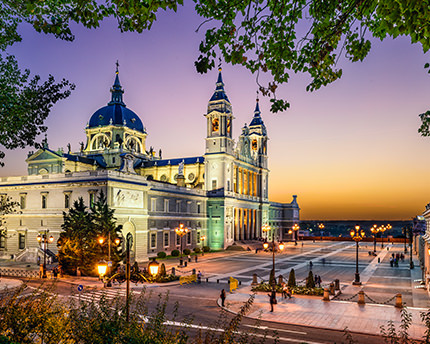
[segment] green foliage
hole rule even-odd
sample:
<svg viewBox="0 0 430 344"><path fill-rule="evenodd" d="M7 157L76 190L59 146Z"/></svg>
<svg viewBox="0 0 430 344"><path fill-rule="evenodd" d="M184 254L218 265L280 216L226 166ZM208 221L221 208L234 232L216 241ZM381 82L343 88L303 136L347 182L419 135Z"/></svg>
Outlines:
<svg viewBox="0 0 430 344"><path fill-rule="evenodd" d="M190 249L186 248L183 250L183 254L185 255L189 255L191 253Z"/></svg>
<svg viewBox="0 0 430 344"><path fill-rule="evenodd" d="M113 263L112 271L115 271L117 264L122 260L123 255L120 249L115 245L114 241L121 233L122 226L117 226L114 217L114 211L108 207L104 193L101 192L92 209L88 209L85 205L83 199L79 198L67 212L63 212L63 221L62 228L63 230L57 243L59 264L65 273L70 274L75 274L78 267L83 275L97 275L96 264L101 260L107 260L108 256L108 240L110 232L111 248L111 260ZM104 241L101 246L98 241L98 237L103 237Z"/></svg>
<svg viewBox="0 0 430 344"><path fill-rule="evenodd" d="M196 247L192 250L197 254L201 252L201 249L198 247Z"/></svg>
<svg viewBox="0 0 430 344"><path fill-rule="evenodd" d="M203 252L210 252L210 247L208 246L204 246L203 248Z"/></svg>
<svg viewBox="0 0 430 344"><path fill-rule="evenodd" d="M312 270L310 270L308 276L306 280L306 287L309 288L314 288L315 286L314 276L313 275Z"/></svg>
<svg viewBox="0 0 430 344"><path fill-rule="evenodd" d="M227 247L226 250L229 251L245 251L245 250L242 246L238 245L231 245Z"/></svg>
<svg viewBox="0 0 430 344"><path fill-rule="evenodd" d="M171 255L173 257L178 257L180 255L180 251L176 249L174 250L172 250Z"/></svg>
<svg viewBox="0 0 430 344"><path fill-rule="evenodd" d="M388 321L387 329L385 326L381 326L381 333L384 339L384 343L397 344L412 344L417 343L410 339L409 336L408 331L412 323L412 315L408 312L405 306L401 311L401 321L398 332L392 320ZM428 326L426 331L428 331Z"/></svg>
<svg viewBox="0 0 430 344"><path fill-rule="evenodd" d="M12 201L12 199L8 196L0 196L0 236L7 236L6 227L3 226L3 222L5 221L5 215L16 212L16 207L18 207L20 203Z"/></svg>
<svg viewBox="0 0 430 344"><path fill-rule="evenodd" d="M295 271L296 270L292 269L290 271L287 285L290 287L295 287L296 285Z"/></svg>
<svg viewBox="0 0 430 344"><path fill-rule="evenodd" d="M157 253L157 257L160 258L166 258L167 254L163 251L161 251Z"/></svg>
<svg viewBox="0 0 430 344"><path fill-rule="evenodd" d="M294 286L296 287L291 287L291 291L295 294L299 295L320 296L324 295L323 294L324 290L321 288L313 287L315 288L309 288L305 286ZM263 283L263 282L251 288L253 292L270 292L272 289L272 285L269 283ZM281 293L282 291L282 286L278 284L275 286L276 292Z"/></svg>

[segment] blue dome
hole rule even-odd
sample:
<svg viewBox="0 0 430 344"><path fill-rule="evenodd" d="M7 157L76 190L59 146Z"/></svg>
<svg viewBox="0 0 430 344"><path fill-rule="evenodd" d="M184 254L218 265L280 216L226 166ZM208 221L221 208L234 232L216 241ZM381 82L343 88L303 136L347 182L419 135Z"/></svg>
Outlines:
<svg viewBox="0 0 430 344"><path fill-rule="evenodd" d="M89 121L88 127L91 128L102 126L115 125L125 126L131 129L136 130L142 132L146 132L142 122L138 116L132 111L127 108L123 105L116 103L114 103L101 108L94 113L91 117Z"/></svg>

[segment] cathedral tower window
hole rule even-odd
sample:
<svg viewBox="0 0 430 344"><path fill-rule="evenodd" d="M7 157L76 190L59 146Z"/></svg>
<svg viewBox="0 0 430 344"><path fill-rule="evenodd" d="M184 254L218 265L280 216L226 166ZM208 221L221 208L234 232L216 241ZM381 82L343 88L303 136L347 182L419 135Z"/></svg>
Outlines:
<svg viewBox="0 0 430 344"><path fill-rule="evenodd" d="M21 193L20 196L20 209L25 209L26 207L26 200L27 194L25 193Z"/></svg>

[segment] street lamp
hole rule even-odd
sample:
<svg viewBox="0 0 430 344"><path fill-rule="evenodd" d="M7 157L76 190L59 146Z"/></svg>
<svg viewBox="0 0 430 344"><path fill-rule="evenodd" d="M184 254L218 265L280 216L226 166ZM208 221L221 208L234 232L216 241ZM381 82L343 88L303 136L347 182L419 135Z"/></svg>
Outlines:
<svg viewBox="0 0 430 344"><path fill-rule="evenodd" d="M108 258L107 273L109 277L111 274L111 268L112 264L111 259L111 239L110 230L108 233ZM101 245L102 253L103 255L103 250L102 246L105 241L105 238L103 237L99 237L98 240L99 244ZM120 244L121 240L121 239L117 237L114 241L115 245L117 246ZM107 283L107 287L111 287L112 285L110 279Z"/></svg>
<svg viewBox="0 0 430 344"><path fill-rule="evenodd" d="M364 238L365 234L363 230L360 230L360 226L356 225L355 228L350 231L350 234L352 238L356 243L356 267L355 280L353 281L353 285L361 285L359 272L358 267L358 243Z"/></svg>
<svg viewBox="0 0 430 344"><path fill-rule="evenodd" d="M52 235L48 237L48 230L44 230L44 234L41 235L40 232L37 237L38 238L36 238L39 243L40 247L43 243L44 258L43 265L42 278L47 278L46 271L46 254L48 246L48 244L53 242L54 241L54 237Z"/></svg>
<svg viewBox="0 0 430 344"><path fill-rule="evenodd" d="M180 223L178 227L175 228L175 231L178 236L180 236L180 265L181 267L183 263L182 254L183 250L182 249L183 240L182 239L189 231L189 230L184 224Z"/></svg>
<svg viewBox="0 0 430 344"><path fill-rule="evenodd" d="M370 229L373 235L374 241L374 252L376 252L376 235L379 231L379 229L376 224L372 226L371 229Z"/></svg>
<svg viewBox="0 0 430 344"><path fill-rule="evenodd" d="M275 266L275 246L274 233L272 233L272 270L270 275L273 276L272 285L272 293L273 291L275 296L276 296L275 287L276 287ZM271 229L270 225L266 224L267 225L263 225L262 230L264 232L266 232L266 236L267 238L267 234ZM281 241L278 246L279 246L279 250L281 251L283 250L285 246ZM266 240L263 244L263 248L266 250L269 246L269 244Z"/></svg>
<svg viewBox="0 0 430 344"><path fill-rule="evenodd" d="M300 227L297 223L293 225L292 229L294 232L295 241L295 245L297 245L297 235L298 237L297 233L299 232L297 232L300 228Z"/></svg>
<svg viewBox="0 0 430 344"><path fill-rule="evenodd" d="M318 226L318 227L320 230L321 238L321 242L323 239L323 230L325 227L326 226L322 223L321 222Z"/></svg>
<svg viewBox="0 0 430 344"><path fill-rule="evenodd" d="M203 236L200 237L200 238L202 242L202 256L204 256L204 249L205 245L204 247L204 242L206 238L207 237L203 235Z"/></svg>
<svg viewBox="0 0 430 344"><path fill-rule="evenodd" d="M130 294L130 253L131 247L133 243L133 237L131 233L128 233L126 237L126 321L128 324L129 320L129 314Z"/></svg>
<svg viewBox="0 0 430 344"><path fill-rule="evenodd" d="M153 258L153 261L149 263L148 268L150 274L155 278L158 274L159 268L159 263L155 260L157 259Z"/></svg>
<svg viewBox="0 0 430 344"><path fill-rule="evenodd" d="M407 227L403 227L402 230L402 232L404 236L404 254L407 254Z"/></svg>
<svg viewBox="0 0 430 344"><path fill-rule="evenodd" d="M103 281L103 278L107 271L108 266L105 261L100 261L102 262L99 262L98 266L97 266L100 279L101 280Z"/></svg>

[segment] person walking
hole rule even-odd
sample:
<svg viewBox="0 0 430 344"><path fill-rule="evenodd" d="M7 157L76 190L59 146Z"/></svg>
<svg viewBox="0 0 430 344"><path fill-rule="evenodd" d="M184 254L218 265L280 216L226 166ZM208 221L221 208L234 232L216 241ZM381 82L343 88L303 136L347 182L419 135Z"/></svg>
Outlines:
<svg viewBox="0 0 430 344"><path fill-rule="evenodd" d="M221 303L222 307L226 307L225 306L226 293L224 289L223 288L220 295Z"/></svg>
<svg viewBox="0 0 430 344"><path fill-rule="evenodd" d="M201 284L201 282L202 274L200 270L199 269L197 276L197 283L200 284Z"/></svg>
<svg viewBox="0 0 430 344"><path fill-rule="evenodd" d="M269 300L271 308L270 312L273 312L274 310L274 304L278 303L277 302L276 299L276 291L272 291L271 294L268 294L269 298Z"/></svg>

